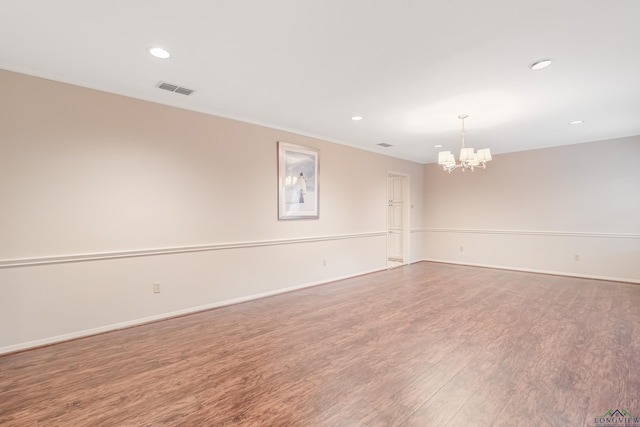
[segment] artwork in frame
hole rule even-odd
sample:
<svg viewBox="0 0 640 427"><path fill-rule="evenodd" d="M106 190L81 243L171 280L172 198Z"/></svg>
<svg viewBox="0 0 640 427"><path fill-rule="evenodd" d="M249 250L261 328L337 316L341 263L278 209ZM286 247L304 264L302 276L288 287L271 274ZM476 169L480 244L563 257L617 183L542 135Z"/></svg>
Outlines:
<svg viewBox="0 0 640 427"><path fill-rule="evenodd" d="M279 219L319 219L319 150L311 148L279 141L278 146L278 215Z"/></svg>

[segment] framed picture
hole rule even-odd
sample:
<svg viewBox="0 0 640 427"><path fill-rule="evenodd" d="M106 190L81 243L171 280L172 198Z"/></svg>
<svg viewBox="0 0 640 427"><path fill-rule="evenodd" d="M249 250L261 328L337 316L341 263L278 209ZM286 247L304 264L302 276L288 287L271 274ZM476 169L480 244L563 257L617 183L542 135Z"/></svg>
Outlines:
<svg viewBox="0 0 640 427"><path fill-rule="evenodd" d="M278 219L319 219L319 150L311 148L284 142L278 142Z"/></svg>

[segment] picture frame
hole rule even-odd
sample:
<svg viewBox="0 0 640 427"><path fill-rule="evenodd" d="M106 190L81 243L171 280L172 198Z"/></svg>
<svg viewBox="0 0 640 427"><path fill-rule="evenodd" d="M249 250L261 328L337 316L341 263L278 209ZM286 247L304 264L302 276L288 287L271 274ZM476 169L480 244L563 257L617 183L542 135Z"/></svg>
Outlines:
<svg viewBox="0 0 640 427"><path fill-rule="evenodd" d="M278 220L299 219L319 219L319 149L278 141Z"/></svg>

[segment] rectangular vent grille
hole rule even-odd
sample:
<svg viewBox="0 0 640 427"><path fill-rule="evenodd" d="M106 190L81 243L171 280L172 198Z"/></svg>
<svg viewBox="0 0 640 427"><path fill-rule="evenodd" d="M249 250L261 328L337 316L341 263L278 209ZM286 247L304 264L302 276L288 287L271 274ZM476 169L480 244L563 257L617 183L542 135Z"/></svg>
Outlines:
<svg viewBox="0 0 640 427"><path fill-rule="evenodd" d="M376 144L382 147L387 148L392 146L391 144L383 143L378 143L380 144Z"/></svg>
<svg viewBox="0 0 640 427"><path fill-rule="evenodd" d="M157 86L158 88L169 91L188 96L194 93L196 91L194 90L182 87L172 84L164 82L159 82Z"/></svg>

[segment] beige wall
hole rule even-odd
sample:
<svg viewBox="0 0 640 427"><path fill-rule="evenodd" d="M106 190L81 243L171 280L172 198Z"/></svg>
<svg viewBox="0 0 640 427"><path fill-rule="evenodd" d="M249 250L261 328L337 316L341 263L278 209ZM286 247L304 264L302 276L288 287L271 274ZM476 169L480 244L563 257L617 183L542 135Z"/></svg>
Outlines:
<svg viewBox="0 0 640 427"><path fill-rule="evenodd" d="M174 314L382 269L386 267L386 182L388 170L410 175L412 205L411 228L422 229L423 165L400 160L303 136L0 70L3 94L0 100L0 201L0 352L35 345ZM277 221L277 140L320 148L320 220ZM422 259L420 234L413 233L411 261ZM153 282L161 282L162 293L155 295L151 292Z"/></svg>
<svg viewBox="0 0 640 427"><path fill-rule="evenodd" d="M388 171L409 174L411 185L411 262L423 259L640 282L640 172L634 162L640 155L640 136L496 156L486 171L446 174L434 164L421 165L299 135L8 72L0 71L3 93L0 104L0 353L116 328L382 269L386 266L386 180ZM277 140L320 148L320 220L277 221ZM160 282L162 293L152 294L152 283Z"/></svg>
<svg viewBox="0 0 640 427"><path fill-rule="evenodd" d="M640 282L640 171L635 162L640 156L640 136L500 155L496 156L487 169L471 173L452 172L449 176L435 164L425 165L425 214L424 253L426 259L622 280Z"/></svg>

